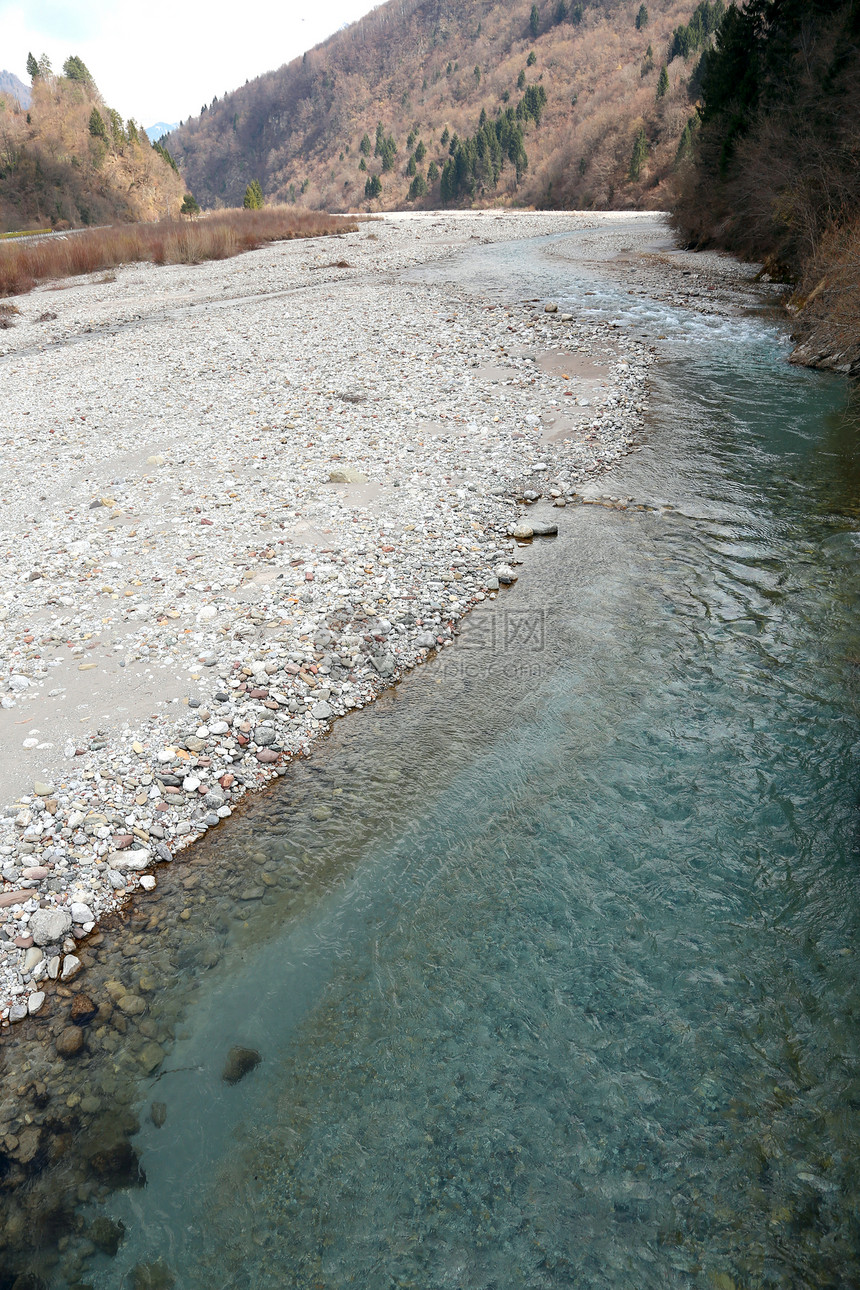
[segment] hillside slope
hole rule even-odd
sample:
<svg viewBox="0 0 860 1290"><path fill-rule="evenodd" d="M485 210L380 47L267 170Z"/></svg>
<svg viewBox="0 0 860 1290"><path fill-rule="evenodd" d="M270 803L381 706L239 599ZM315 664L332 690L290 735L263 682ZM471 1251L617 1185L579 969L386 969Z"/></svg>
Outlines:
<svg viewBox="0 0 860 1290"><path fill-rule="evenodd" d="M364 207L367 181L377 174L382 188L372 207L395 208L408 204L410 189L417 204L438 205L443 198L441 175L455 134L483 157L465 159L466 182L458 184L454 200L460 202L607 207L661 207L692 108L687 87L701 49L695 40L670 62L674 29L688 24L694 4L687 0L602 0L545 0L531 7L527 0L391 0L302 57L218 100L165 139L199 201L207 205L236 204L250 181L258 178L267 198L338 210ZM528 165L516 165L510 149L501 173L486 158L497 145L476 138L484 112L491 128L520 103L530 86L547 93L539 121L519 118Z"/></svg>
<svg viewBox="0 0 860 1290"><path fill-rule="evenodd" d="M33 80L29 112L10 98L0 98L0 227L9 229L27 226L71 226L156 219L168 213L177 215L186 188L168 158L151 145L145 133L133 121L123 122L117 113L106 106L86 68L78 59L69 59L66 65L74 75L55 75L47 69Z"/></svg>

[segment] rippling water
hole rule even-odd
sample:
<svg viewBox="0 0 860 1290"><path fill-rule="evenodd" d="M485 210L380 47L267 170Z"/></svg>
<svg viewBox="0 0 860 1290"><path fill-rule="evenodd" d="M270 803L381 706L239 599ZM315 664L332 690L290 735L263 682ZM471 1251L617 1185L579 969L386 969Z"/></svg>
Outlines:
<svg viewBox="0 0 860 1290"><path fill-rule="evenodd" d="M531 548L518 587L475 613L460 643L357 719L341 723L323 749L232 835L258 857L320 874L316 898L288 916L276 902L246 915L211 916L227 948L223 965L201 985L160 1081L141 1095L165 1101L166 1127L144 1126L137 1138L148 1186L109 1197L104 1212L123 1219L128 1233L116 1259L96 1258L86 1280L100 1287L130 1285L134 1263L162 1257L182 1286L472 1290L663 1287L847 1287L860 1283L857 1201L860 1124L857 855L859 410L840 381L788 368L780 332L758 319L728 325L623 301L628 324L670 330L646 446L595 488L651 509L568 508L557 541ZM534 249L485 248L458 262L453 280L469 286L496 265L497 287L516 295L525 282L563 300L567 283L560 239ZM263 1063L233 1089L219 1080L227 1046L237 1041L259 1048ZM593 304L618 311L622 298L607 286Z"/></svg>

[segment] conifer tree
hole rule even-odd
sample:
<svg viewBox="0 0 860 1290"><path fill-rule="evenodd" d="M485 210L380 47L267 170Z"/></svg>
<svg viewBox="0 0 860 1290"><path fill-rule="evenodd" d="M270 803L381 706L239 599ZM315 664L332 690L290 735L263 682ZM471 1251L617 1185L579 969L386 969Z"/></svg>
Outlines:
<svg viewBox="0 0 860 1290"><path fill-rule="evenodd" d="M185 215L192 216L200 213L200 209L199 205L191 193L186 193L180 208L180 214Z"/></svg>
<svg viewBox="0 0 860 1290"><path fill-rule="evenodd" d="M253 210L262 209L264 202L263 193L259 181L253 179L246 188L243 200L243 208Z"/></svg>
<svg viewBox="0 0 860 1290"><path fill-rule="evenodd" d="M87 67L79 57L75 56L70 56L63 65L63 73L68 79L89 85L93 85L93 79Z"/></svg>
<svg viewBox="0 0 860 1290"><path fill-rule="evenodd" d="M632 181L638 180L641 175L642 168L647 159L649 148L647 137L644 128L640 127L634 142L633 150L628 174L628 178Z"/></svg>
<svg viewBox="0 0 860 1290"><path fill-rule="evenodd" d="M414 178L410 186L408 196L408 200L413 201L426 195L427 191L427 184L422 174L418 173Z"/></svg>
<svg viewBox="0 0 860 1290"><path fill-rule="evenodd" d="M368 133L365 133L362 138L359 147L360 152L366 157L371 155L372 145L370 137Z"/></svg>
<svg viewBox="0 0 860 1290"><path fill-rule="evenodd" d="M529 29L533 38L538 37L540 30L540 13L537 4L533 3L531 8L529 22Z"/></svg>
<svg viewBox="0 0 860 1290"><path fill-rule="evenodd" d="M108 132L104 120L96 107L93 107L89 119L89 131L90 135L105 142L108 142Z"/></svg>
<svg viewBox="0 0 860 1290"><path fill-rule="evenodd" d="M664 64L661 69L656 92L656 97L658 100L664 97L669 89L669 80L666 65Z"/></svg>
<svg viewBox="0 0 860 1290"><path fill-rule="evenodd" d="M637 30L642 30L647 26L649 19L648 11L645 3L641 4L636 16L635 25Z"/></svg>
<svg viewBox="0 0 860 1290"><path fill-rule="evenodd" d="M27 73L33 81L39 77L39 65L31 51L27 56L26 67Z"/></svg>

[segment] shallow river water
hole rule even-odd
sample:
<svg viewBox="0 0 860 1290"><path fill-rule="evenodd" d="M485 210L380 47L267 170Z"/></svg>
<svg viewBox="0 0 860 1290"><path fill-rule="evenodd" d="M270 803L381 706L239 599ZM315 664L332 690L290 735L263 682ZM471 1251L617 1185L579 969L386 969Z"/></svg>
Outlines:
<svg viewBox="0 0 860 1290"><path fill-rule="evenodd" d="M141 1128L134 1140L147 1185L112 1191L87 1213L123 1220L126 1235L116 1255L87 1259L80 1280L98 1288L145 1285L133 1267L162 1260L180 1287L465 1290L856 1286L860 1281L860 1113L857 834L860 409L840 380L788 367L782 330L759 316L720 322L630 299L605 280L589 303L641 334L662 335L646 442L591 491L634 500L623 510L588 504L559 511L559 539L528 547L518 585L475 611L458 643L367 711L338 724L327 743L221 837L201 844L201 867L238 862L269 877L261 898L194 905L194 955L170 959L170 927L151 962L168 980L150 1006L177 1021L176 1037L161 1070L140 1083ZM479 248L448 265L452 287L578 300L562 238L530 246ZM263 1061L235 1087L221 1081L227 1049L236 1042L258 1049Z"/></svg>

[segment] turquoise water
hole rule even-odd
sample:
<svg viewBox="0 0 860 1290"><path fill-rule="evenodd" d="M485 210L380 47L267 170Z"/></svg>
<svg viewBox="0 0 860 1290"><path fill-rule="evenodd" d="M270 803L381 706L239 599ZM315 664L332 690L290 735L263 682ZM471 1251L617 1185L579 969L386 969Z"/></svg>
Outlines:
<svg viewBox="0 0 860 1290"><path fill-rule="evenodd" d="M96 1257L85 1280L98 1287L131 1286L134 1264L162 1258L182 1287L464 1290L663 1287L848 1287L860 1283L857 1199L860 1146L857 829L860 410L841 381L788 368L781 332L760 318L726 324L639 303L629 325L672 330L656 378L647 444L594 489L650 506L644 510L581 506L560 512L560 538L529 549L518 586L478 611L460 642L370 711L340 725L322 752L246 823L263 853L325 875L302 917L220 910L226 962L201 984L159 1080L141 1085L141 1099L165 1102L165 1127L145 1123L135 1141L148 1185L108 1196L101 1211L126 1223L117 1257ZM558 239L531 252L481 249L451 271L467 287L493 263L512 296L527 280L563 300ZM231 1042L258 1047L263 1062L234 1088L219 1078ZM314 820L301 793L310 788L330 815ZM609 286L594 308L623 307Z"/></svg>

